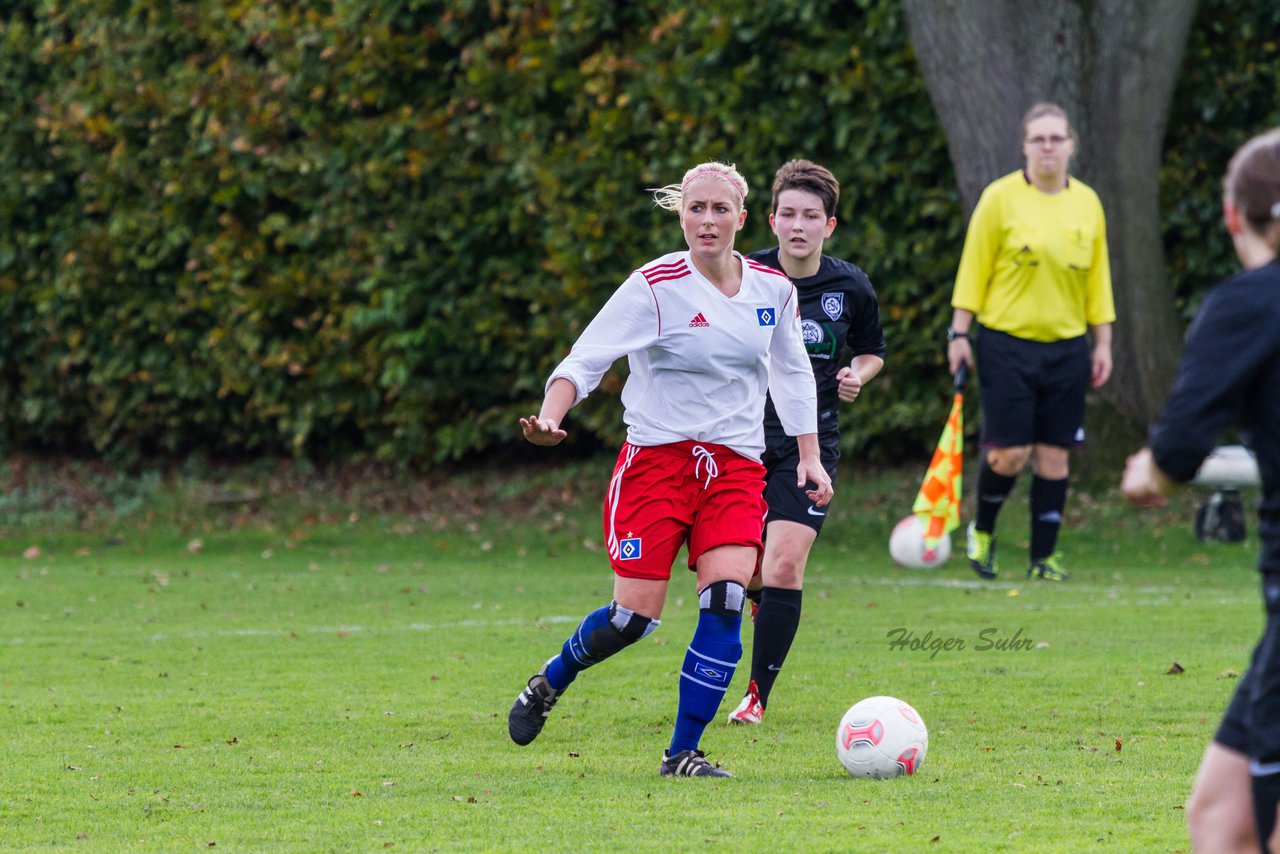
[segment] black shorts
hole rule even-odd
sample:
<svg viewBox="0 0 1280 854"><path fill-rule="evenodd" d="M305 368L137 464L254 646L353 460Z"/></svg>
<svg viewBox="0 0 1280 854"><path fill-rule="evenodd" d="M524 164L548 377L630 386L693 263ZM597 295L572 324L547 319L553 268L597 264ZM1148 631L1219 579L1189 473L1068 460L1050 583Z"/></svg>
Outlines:
<svg viewBox="0 0 1280 854"><path fill-rule="evenodd" d="M799 461L798 445L795 437L780 433L768 433L766 437L766 449L761 460L766 468L764 497L768 507L766 522L785 520L808 526L816 531L820 531L830 506L818 508L806 495L804 489L796 486L797 469ZM838 432L829 431L818 434L821 462L834 486L840 453Z"/></svg>
<svg viewBox="0 0 1280 854"><path fill-rule="evenodd" d="M1254 650L1249 668L1237 687L1214 737L1216 742L1247 755L1271 774L1280 773L1280 601L1267 601L1267 626ZM1264 590L1268 583L1280 590L1280 580L1275 573L1263 573ZM1280 600L1280 594L1272 593L1273 597Z"/></svg>
<svg viewBox="0 0 1280 854"><path fill-rule="evenodd" d="M1091 377L1091 357L1086 336L1052 342L1038 342L982 327L974 343L982 406L981 445L985 447L1012 447L1041 444L1070 448L1083 443L1085 398Z"/></svg>
<svg viewBox="0 0 1280 854"><path fill-rule="evenodd" d="M1252 682L1250 668L1240 680L1215 734L1213 740L1217 743L1243 754L1249 753L1248 717L1248 696Z"/></svg>

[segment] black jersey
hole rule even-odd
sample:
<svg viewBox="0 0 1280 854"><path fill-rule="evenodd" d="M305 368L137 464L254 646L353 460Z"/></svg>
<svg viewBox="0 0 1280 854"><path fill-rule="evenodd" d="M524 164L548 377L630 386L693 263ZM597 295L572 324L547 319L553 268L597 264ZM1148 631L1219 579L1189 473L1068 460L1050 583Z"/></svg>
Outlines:
<svg viewBox="0 0 1280 854"><path fill-rule="evenodd" d="M810 358L817 387L818 432L839 431L838 371L847 365L850 358L861 355L874 355L884 359L886 349L875 291L867 275L854 264L823 254L818 272L814 276L793 280L798 293L804 343ZM748 257L781 271L780 249L776 247L752 253ZM781 434L782 429L770 397L766 402L764 426L767 434ZM846 344L852 354L847 358L842 355Z"/></svg>
<svg viewBox="0 0 1280 854"><path fill-rule="evenodd" d="M1217 442L1219 430L1230 420L1249 431L1260 474L1263 498L1259 506L1261 550L1259 568L1267 572L1280 572L1280 392L1280 266L1277 260L1223 281L1211 290L1189 331L1173 390L1150 434L1150 445L1157 466L1177 481L1189 481Z"/></svg>

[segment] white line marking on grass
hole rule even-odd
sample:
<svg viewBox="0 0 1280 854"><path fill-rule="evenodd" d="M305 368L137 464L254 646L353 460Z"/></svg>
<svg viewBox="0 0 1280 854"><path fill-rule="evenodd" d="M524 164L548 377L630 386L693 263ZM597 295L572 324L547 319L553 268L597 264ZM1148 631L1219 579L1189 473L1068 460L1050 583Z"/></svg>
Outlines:
<svg viewBox="0 0 1280 854"><path fill-rule="evenodd" d="M381 633L408 632L428 632L444 630L477 628L484 629L507 626L577 623L581 621L581 617L554 615L536 619L482 620L474 619L441 623L412 623L383 626L373 629L365 626L347 625L336 627L310 627L299 630L283 627L276 629L234 629L197 632L158 633L151 636L150 641L157 642L178 638L189 639L216 637L228 638L243 637L276 637L298 632L313 635L355 634L373 631ZM23 639L15 638L12 643L22 643Z"/></svg>
<svg viewBox="0 0 1280 854"><path fill-rule="evenodd" d="M177 639L258 637L283 637L293 633L315 635L358 634L368 632L390 633L403 632L429 632L458 629L489 629L497 627L539 625L576 624L582 620L580 616L554 615L534 619L484 620L472 619L453 622L433 623L423 623L419 622L370 628L358 625L347 625L335 627L310 627L298 629L285 626L267 629L249 628L203 631L192 631L171 633L163 632L152 635L147 639L154 643ZM60 634L55 636L28 636L0 637L0 646L16 646L31 643L60 643L85 640L83 636Z"/></svg>

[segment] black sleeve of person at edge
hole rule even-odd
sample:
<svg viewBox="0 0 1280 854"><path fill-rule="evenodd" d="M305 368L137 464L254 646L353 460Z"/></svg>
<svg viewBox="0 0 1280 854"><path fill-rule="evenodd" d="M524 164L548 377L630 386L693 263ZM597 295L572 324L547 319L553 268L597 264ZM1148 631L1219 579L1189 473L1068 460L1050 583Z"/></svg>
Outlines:
<svg viewBox="0 0 1280 854"><path fill-rule="evenodd" d="M1280 571L1280 265L1276 261L1221 282L1211 290L1190 329L1173 388L1161 414L1150 433L1149 442L1157 466L1175 481L1188 482L1218 441L1220 430L1230 422L1249 430L1262 482L1263 499L1259 506L1260 530L1264 540L1262 567Z"/></svg>

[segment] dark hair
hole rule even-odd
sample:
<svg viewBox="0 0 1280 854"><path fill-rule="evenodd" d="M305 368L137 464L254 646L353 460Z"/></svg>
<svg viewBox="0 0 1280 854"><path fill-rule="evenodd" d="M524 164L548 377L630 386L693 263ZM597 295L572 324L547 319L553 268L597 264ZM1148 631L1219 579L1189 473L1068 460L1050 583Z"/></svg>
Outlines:
<svg viewBox="0 0 1280 854"><path fill-rule="evenodd" d="M1029 109L1024 116L1021 125L1022 134L1025 139L1027 128L1031 122L1046 116L1061 118L1067 124L1067 135L1073 142L1078 144L1078 139L1075 131L1065 110L1056 104L1048 102L1038 102Z"/></svg>
<svg viewBox="0 0 1280 854"><path fill-rule="evenodd" d="M831 171L824 167L802 158L786 162L777 170L772 187L772 200L773 210L776 214L780 194L787 190L800 190L814 194L822 201L825 215L832 218L835 214L839 198L839 183Z"/></svg>
<svg viewBox="0 0 1280 854"><path fill-rule="evenodd" d="M1280 128L1275 128L1249 140L1234 154L1224 178L1224 194L1238 209L1251 229L1265 240L1272 250L1280 251Z"/></svg>

